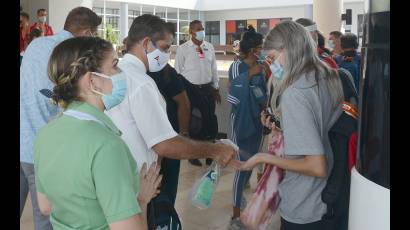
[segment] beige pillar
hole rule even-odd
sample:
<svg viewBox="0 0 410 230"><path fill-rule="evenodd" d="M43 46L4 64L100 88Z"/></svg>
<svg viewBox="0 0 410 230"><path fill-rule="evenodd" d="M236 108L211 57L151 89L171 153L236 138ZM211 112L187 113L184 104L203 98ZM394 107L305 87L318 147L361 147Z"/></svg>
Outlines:
<svg viewBox="0 0 410 230"><path fill-rule="evenodd" d="M64 0L66 1L58 0L48 0L49 4L49 11L48 9L49 21L50 25L52 26L55 33L57 33L62 30L64 26L65 20L69 12L74 8L80 6L86 7L92 9L93 1L94 0Z"/></svg>
<svg viewBox="0 0 410 230"><path fill-rule="evenodd" d="M313 0L313 19L316 23L318 28L324 35L326 39L331 31L340 31L342 23L341 18L343 7L343 0Z"/></svg>

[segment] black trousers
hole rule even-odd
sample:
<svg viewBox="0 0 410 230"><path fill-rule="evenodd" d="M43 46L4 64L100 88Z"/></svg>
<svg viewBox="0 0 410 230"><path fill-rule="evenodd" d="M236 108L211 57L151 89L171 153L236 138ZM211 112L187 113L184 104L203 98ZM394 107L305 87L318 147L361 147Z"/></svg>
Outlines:
<svg viewBox="0 0 410 230"><path fill-rule="evenodd" d="M209 114L203 114L210 117L209 118L205 120L210 124L204 124L204 126L208 129L205 131L208 135L204 138L208 140L213 140L215 139L218 132L217 118L215 114L216 103L213 95L213 91L215 90L212 86L210 82L209 84L201 85L196 85L198 90L202 97L206 99L208 108Z"/></svg>
<svg viewBox="0 0 410 230"><path fill-rule="evenodd" d="M160 194L165 194L170 198L171 202L175 205L175 202L177 193L178 183L180 168L180 160L178 159L174 159L166 158L166 157L162 159L161 166L161 172L160 172L163 176L162 184L160 188Z"/></svg>
<svg viewBox="0 0 410 230"><path fill-rule="evenodd" d="M289 222L281 218L281 226L280 230L326 230L326 228L325 223L321 220L319 221L306 224L297 224Z"/></svg>

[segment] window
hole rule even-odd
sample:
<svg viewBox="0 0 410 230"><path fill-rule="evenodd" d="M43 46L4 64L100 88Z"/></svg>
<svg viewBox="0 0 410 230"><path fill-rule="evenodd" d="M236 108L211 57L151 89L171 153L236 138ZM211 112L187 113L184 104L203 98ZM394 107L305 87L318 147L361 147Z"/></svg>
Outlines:
<svg viewBox="0 0 410 230"><path fill-rule="evenodd" d="M205 31L206 37L205 35L205 40L213 44L214 45L219 45L220 43L220 22L218 21L209 21L205 22Z"/></svg>
<svg viewBox="0 0 410 230"><path fill-rule="evenodd" d="M128 15L130 17L138 17L140 14L140 10L129 10Z"/></svg>
<svg viewBox="0 0 410 230"><path fill-rule="evenodd" d="M106 14L117 15L119 15L119 9L106 8Z"/></svg>
<svg viewBox="0 0 410 230"><path fill-rule="evenodd" d="M166 8L164 7L156 7L155 10L155 15L161 18L165 18L166 17L165 14Z"/></svg>
<svg viewBox="0 0 410 230"><path fill-rule="evenodd" d="M195 20L199 20L199 11L198 11L192 10L194 11L190 11L190 19L191 21Z"/></svg>
<svg viewBox="0 0 410 230"><path fill-rule="evenodd" d="M94 6L92 10L98 15L101 14L103 14L103 8L95 7Z"/></svg>
<svg viewBox="0 0 410 230"><path fill-rule="evenodd" d="M180 9L179 12L179 19L182 20L189 20L189 10L184 9Z"/></svg>
<svg viewBox="0 0 410 230"><path fill-rule="evenodd" d="M175 8L167 8L167 18L170 19L175 19L179 18L177 16L177 9Z"/></svg>
<svg viewBox="0 0 410 230"><path fill-rule="evenodd" d="M153 6L145 6L145 4L142 8L142 15L145 14L153 14L154 8Z"/></svg>
<svg viewBox="0 0 410 230"><path fill-rule="evenodd" d="M171 22L174 26L175 31L176 31L174 36L173 43L171 44L176 45L177 45L177 20L168 20L168 22Z"/></svg>
<svg viewBox="0 0 410 230"><path fill-rule="evenodd" d="M179 27L180 31L179 42L180 45L184 43L189 40L189 21L180 21L179 23L180 29Z"/></svg>
<svg viewBox="0 0 410 230"><path fill-rule="evenodd" d="M115 16L106 16L106 24L110 24L112 25L114 30L118 30L119 28L119 17Z"/></svg>

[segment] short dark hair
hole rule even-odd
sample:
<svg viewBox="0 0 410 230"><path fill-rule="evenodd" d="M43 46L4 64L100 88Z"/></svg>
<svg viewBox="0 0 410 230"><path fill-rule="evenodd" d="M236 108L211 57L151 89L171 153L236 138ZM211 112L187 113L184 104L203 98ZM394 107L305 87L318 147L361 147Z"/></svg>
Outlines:
<svg viewBox="0 0 410 230"><path fill-rule="evenodd" d="M26 18L28 21L29 19L29 14L25 12L20 12L20 16L22 16Z"/></svg>
<svg viewBox="0 0 410 230"><path fill-rule="evenodd" d="M46 9L42 8L41 8L37 10L37 14L39 14L41 12L45 11L46 13Z"/></svg>
<svg viewBox="0 0 410 230"><path fill-rule="evenodd" d="M89 28L96 29L101 23L102 19L94 12L90 9L85 7L76 7L70 11L66 19L64 26L64 30L66 30L72 32L77 32L77 31Z"/></svg>
<svg viewBox="0 0 410 230"><path fill-rule="evenodd" d="M295 21L296 22L300 24L304 27L311 26L311 25L315 25L316 23L310 19L306 18L300 18Z"/></svg>
<svg viewBox="0 0 410 230"><path fill-rule="evenodd" d="M345 34L341 36L341 48L344 49L352 48L356 50L358 47L358 39L356 35L352 33L345 33Z"/></svg>
<svg viewBox="0 0 410 230"><path fill-rule="evenodd" d="M242 39L241 39L239 47L242 58L243 57L247 56L251 51L251 49L253 49L257 47L258 46L263 44L263 35L259 33L257 33L253 27L254 26L249 25L248 28L245 33L243 33Z"/></svg>
<svg viewBox="0 0 410 230"><path fill-rule="evenodd" d="M155 43L156 41L164 39L165 37L166 28L165 21L157 16L152 15L148 14L144 14L134 19L130 28L128 35L127 43L126 46L129 51L134 45L138 43L146 37L148 37Z"/></svg>
<svg viewBox="0 0 410 230"><path fill-rule="evenodd" d="M194 20L190 22L189 25L189 29L192 29L195 24L202 24L202 22L198 20Z"/></svg>
<svg viewBox="0 0 410 230"><path fill-rule="evenodd" d="M166 22L165 26L166 28L166 30L167 32L172 34L172 36L174 36L176 31L175 28L175 24L171 22Z"/></svg>
<svg viewBox="0 0 410 230"><path fill-rule="evenodd" d="M335 36L334 37L338 39L343 35L340 31L339 31L333 31L328 34Z"/></svg>

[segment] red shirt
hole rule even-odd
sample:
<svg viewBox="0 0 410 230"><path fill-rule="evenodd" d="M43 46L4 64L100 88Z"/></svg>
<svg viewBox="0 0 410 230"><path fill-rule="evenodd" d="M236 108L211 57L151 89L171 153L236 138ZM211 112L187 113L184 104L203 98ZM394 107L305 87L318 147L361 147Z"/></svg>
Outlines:
<svg viewBox="0 0 410 230"><path fill-rule="evenodd" d="M338 66L332 57L322 50L323 49L317 48L319 56L322 60L328 64L331 68L338 69Z"/></svg>
<svg viewBox="0 0 410 230"><path fill-rule="evenodd" d="M30 32L35 28L40 28L38 29L42 30L43 36L49 36L54 35L52 28L52 27L47 24L44 24L45 30L43 31L41 27L42 26L37 23L34 23L30 28Z"/></svg>
<svg viewBox="0 0 410 230"><path fill-rule="evenodd" d="M27 34L23 34L23 28L20 28L20 53L26 49L27 45L28 36Z"/></svg>

